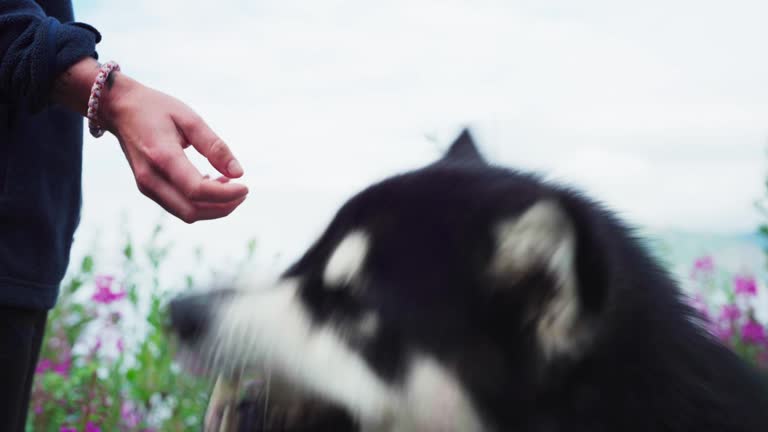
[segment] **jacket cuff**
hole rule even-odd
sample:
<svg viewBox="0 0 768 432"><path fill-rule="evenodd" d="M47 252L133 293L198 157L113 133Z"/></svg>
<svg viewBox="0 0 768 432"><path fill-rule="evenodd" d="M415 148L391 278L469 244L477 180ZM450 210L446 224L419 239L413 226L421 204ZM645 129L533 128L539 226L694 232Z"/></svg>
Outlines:
<svg viewBox="0 0 768 432"><path fill-rule="evenodd" d="M56 19L48 17L42 25L46 26L45 46L46 54L43 58L46 63L40 70L44 73L40 78L41 87L34 93L38 97L31 99L29 108L33 112L38 112L48 106L50 94L55 80L59 75L81 59L88 57L98 58L95 45L102 39L100 33L92 26L82 23L61 23Z"/></svg>

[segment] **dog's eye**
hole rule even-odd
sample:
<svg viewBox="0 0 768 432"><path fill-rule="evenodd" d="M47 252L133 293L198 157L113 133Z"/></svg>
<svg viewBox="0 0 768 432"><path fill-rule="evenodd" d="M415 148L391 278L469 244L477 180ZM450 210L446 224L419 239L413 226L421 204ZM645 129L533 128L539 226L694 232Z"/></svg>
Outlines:
<svg viewBox="0 0 768 432"><path fill-rule="evenodd" d="M356 319L361 315L364 310L362 300L358 294L357 288L352 283L347 283L342 285L330 286L319 278L306 282L301 289L301 294L304 300L308 310L312 314L314 318L320 321L325 321L331 319Z"/></svg>

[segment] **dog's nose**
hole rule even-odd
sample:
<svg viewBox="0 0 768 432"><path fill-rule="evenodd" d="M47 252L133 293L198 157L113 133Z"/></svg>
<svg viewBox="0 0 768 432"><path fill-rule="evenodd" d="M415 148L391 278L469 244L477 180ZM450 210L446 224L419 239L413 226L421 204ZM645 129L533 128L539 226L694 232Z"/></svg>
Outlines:
<svg viewBox="0 0 768 432"><path fill-rule="evenodd" d="M175 332L180 339L186 342L191 342L198 338L207 330L210 323L215 317L217 306L233 297L235 290L231 289L219 289L203 294L189 295L178 297L172 300L169 305L169 326L171 331Z"/></svg>
<svg viewBox="0 0 768 432"><path fill-rule="evenodd" d="M192 341L196 339L204 333L210 320L211 308L209 295L197 295L181 297L172 300L169 305L170 325L171 330L176 333L179 338L184 341Z"/></svg>

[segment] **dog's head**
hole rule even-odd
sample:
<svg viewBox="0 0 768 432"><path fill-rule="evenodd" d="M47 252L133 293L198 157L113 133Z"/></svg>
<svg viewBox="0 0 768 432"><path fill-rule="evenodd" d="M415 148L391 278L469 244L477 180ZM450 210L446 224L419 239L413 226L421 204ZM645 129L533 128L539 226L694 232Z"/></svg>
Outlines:
<svg viewBox="0 0 768 432"><path fill-rule="evenodd" d="M592 344L604 301L607 274L596 272L605 256L591 245L600 238L599 227L586 223L598 209L576 193L548 185L534 177L489 165L481 156L465 130L441 160L421 169L391 178L367 188L346 203L314 245L276 281L174 300L170 306L173 326L183 345L205 358L208 370L232 375L245 368L262 367L305 390L341 406L365 424L378 425L393 423L422 430L480 430L489 410L503 416L516 399L524 400L550 375L545 371L583 356Z"/></svg>

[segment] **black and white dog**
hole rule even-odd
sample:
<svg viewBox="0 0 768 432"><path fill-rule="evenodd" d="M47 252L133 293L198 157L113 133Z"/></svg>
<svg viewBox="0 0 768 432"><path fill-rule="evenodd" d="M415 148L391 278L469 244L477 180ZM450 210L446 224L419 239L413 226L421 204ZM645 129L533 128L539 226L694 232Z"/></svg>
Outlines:
<svg viewBox="0 0 768 432"><path fill-rule="evenodd" d="M170 304L173 327L182 344L205 360L211 372L235 377L242 369L265 368L285 385L344 412L347 420L320 430L408 431L615 432L655 431L684 432L768 432L768 389L759 374L705 332L674 282L624 224L605 209L572 189L550 184L536 177L487 164L465 130L442 159L426 167L376 183L346 202L316 243L275 282L177 299Z"/></svg>

